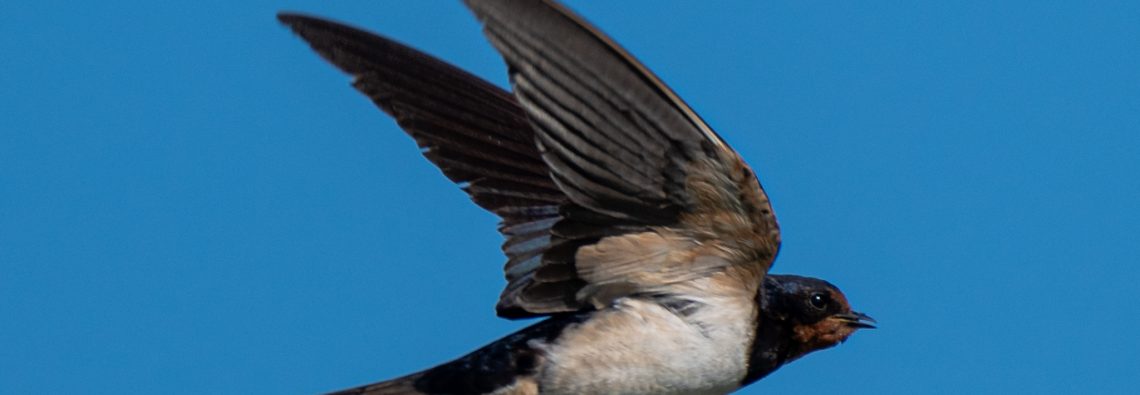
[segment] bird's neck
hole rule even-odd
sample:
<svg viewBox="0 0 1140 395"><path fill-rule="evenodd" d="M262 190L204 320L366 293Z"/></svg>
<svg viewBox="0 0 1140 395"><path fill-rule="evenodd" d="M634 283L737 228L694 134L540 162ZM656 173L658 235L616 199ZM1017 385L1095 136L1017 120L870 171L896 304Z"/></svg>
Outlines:
<svg viewBox="0 0 1140 395"><path fill-rule="evenodd" d="M776 370L781 366L797 358L802 355L796 342L792 341L792 328L789 323L766 316L762 312L760 321L756 329L746 375L742 381L742 386L747 385L764 377Z"/></svg>
<svg viewBox="0 0 1140 395"><path fill-rule="evenodd" d="M776 276L767 276L763 285L757 292L756 299L759 311L753 342L750 352L747 372L740 385L744 386L761 379L776 370L783 365L798 358L806 353L802 344L794 340L794 324L786 317L782 316L777 312L787 310L787 306L781 306L788 301L780 299L780 283Z"/></svg>

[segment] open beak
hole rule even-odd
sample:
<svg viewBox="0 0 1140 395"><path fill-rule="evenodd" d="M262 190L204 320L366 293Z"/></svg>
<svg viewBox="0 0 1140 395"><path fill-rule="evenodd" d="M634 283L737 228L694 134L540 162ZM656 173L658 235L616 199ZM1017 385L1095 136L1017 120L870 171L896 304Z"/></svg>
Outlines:
<svg viewBox="0 0 1140 395"><path fill-rule="evenodd" d="M875 324L878 323L872 318L865 314L857 312L852 312L848 314L841 314L834 316L836 318L844 322L849 326L856 328L861 328L872 329L876 328Z"/></svg>

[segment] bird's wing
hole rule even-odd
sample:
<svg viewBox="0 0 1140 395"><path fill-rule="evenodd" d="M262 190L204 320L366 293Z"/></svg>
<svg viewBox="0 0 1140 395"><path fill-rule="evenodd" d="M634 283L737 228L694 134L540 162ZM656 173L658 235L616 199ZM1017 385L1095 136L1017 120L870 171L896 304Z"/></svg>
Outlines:
<svg viewBox="0 0 1140 395"><path fill-rule="evenodd" d="M578 310L607 299L713 273L731 266L748 267L763 276L779 248L779 230L765 195L748 166L670 90L605 36L558 6L537 2L473 2L468 3L486 25L486 32L508 62L517 100L502 90L452 66L392 41L335 23L286 13L278 17L336 66L356 77L354 85L388 113L424 148L425 155L452 180L461 183L477 204L501 216L508 284L497 305L500 316L514 318Z"/></svg>
<svg viewBox="0 0 1140 395"><path fill-rule="evenodd" d="M534 134L524 112L511 94L492 84L429 55L386 38L334 22L304 15L281 13L278 18L309 43L316 52L345 72L354 76L353 86L369 97L382 110L395 118L400 127L413 137L426 157L440 168L447 177L464 187L478 205L500 216L506 228L543 218L557 217L557 206L566 201L565 196L549 178L547 168L534 144Z"/></svg>
<svg viewBox="0 0 1140 395"><path fill-rule="evenodd" d="M531 267L507 267L517 275L500 302L529 311L580 307L574 303L604 301L615 296L650 291L664 285L727 270L731 267L744 268L761 277L771 265L779 246L779 229L767 198L750 168L667 86L609 38L554 1L508 0L465 0L484 25L485 34L507 62L515 94L535 128L538 146L555 182L571 202L562 211L564 217L551 231L552 243L541 261ZM575 284L581 286L572 294L561 288L549 296L538 292L552 284ZM570 251L554 250L566 245Z"/></svg>
<svg viewBox="0 0 1140 395"><path fill-rule="evenodd" d="M563 218L559 210L570 201L554 183L535 143L535 135L523 109L513 95L494 85L429 55L386 38L335 22L298 14L280 13L278 19L307 41L317 53L354 78L353 85L372 100L380 109L394 117L403 130L413 137L427 158L439 167L448 178L462 186L476 204L498 215L502 221L499 228L506 238L503 249L509 258L506 268L533 267L538 265L551 242L551 228ZM518 269L506 273L509 281L528 281L514 274Z"/></svg>

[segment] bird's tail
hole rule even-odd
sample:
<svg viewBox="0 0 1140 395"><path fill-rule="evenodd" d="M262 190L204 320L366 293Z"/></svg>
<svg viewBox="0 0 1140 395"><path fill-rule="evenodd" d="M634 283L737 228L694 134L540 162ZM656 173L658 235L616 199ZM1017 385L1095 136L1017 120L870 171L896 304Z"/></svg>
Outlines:
<svg viewBox="0 0 1140 395"><path fill-rule="evenodd" d="M425 395L425 393L418 390L414 387L414 382L423 373L418 373L398 378L374 383L330 393L327 395Z"/></svg>

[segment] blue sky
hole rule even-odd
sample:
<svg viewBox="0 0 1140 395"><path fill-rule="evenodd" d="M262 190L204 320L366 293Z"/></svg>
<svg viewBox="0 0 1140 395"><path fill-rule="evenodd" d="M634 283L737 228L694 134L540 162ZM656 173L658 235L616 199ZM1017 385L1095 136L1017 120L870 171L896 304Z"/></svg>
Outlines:
<svg viewBox="0 0 1140 395"><path fill-rule="evenodd" d="M278 1L190 3L19 1L0 2L0 271L0 393L315 393L400 375L453 358L526 324L496 319L492 308L503 283L495 217L478 209L421 156L411 140L273 18L277 10L299 10L351 22L426 50L502 85L505 69L464 7L454 2ZM1126 393L1134 391L1140 348L1136 295L1140 194L1140 5L1134 2L667 2L574 2L570 5L622 43L674 88L757 169L782 223L784 247L773 271L823 277L840 286L857 308L879 319L881 329L857 333L848 343L794 362L741 393Z"/></svg>

